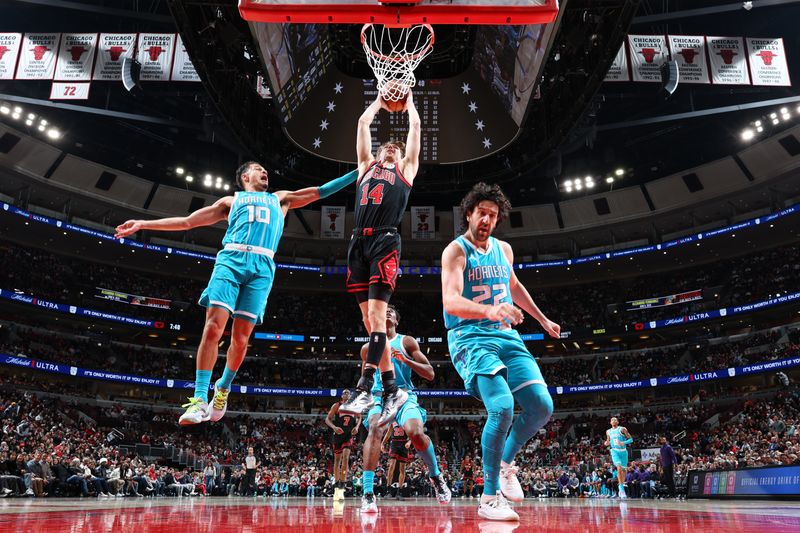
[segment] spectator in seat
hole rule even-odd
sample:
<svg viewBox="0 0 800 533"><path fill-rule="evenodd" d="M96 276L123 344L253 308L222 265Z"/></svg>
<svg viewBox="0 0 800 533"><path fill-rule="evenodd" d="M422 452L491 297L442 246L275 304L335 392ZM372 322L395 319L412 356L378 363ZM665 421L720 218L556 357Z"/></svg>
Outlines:
<svg viewBox="0 0 800 533"><path fill-rule="evenodd" d="M86 474L79 458L75 457L70 463L69 467L67 468L69 476L66 480L67 484L77 486L80 490L82 497L87 497L89 493Z"/></svg>
<svg viewBox="0 0 800 533"><path fill-rule="evenodd" d="M207 493L212 494L215 487L216 469L213 464L211 460L208 460L204 468L203 473L204 480Z"/></svg>

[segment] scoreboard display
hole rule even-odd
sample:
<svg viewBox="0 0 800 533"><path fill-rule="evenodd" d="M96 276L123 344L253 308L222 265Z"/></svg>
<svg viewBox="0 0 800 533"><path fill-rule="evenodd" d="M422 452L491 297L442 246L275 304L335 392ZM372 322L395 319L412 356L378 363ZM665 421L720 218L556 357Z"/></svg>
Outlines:
<svg viewBox="0 0 800 533"><path fill-rule="evenodd" d="M553 24L520 26L479 26L476 32L472 65L458 75L444 79L419 79L413 91L413 98L422 122L421 163L437 164L458 163L482 158L501 150L516 138L530 103L535 96L536 84L544 64L547 46L554 32ZM330 160L353 162L356 158L355 147L357 122L364 109L377 97L376 80L353 78L340 73L333 62L334 46L327 25L250 23L252 33L257 41L275 106L286 134L296 144L308 152ZM381 111L374 120L371 130L374 147L390 140L406 140L408 129L408 114Z"/></svg>

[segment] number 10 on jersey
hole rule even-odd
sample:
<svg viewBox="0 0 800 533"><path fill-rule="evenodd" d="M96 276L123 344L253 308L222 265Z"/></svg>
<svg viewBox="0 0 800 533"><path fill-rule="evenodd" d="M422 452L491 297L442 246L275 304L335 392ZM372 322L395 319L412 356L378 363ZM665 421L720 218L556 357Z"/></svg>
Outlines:
<svg viewBox="0 0 800 533"><path fill-rule="evenodd" d="M267 206L263 206L247 205L248 219L249 223L257 222L262 223L270 223L270 211Z"/></svg>

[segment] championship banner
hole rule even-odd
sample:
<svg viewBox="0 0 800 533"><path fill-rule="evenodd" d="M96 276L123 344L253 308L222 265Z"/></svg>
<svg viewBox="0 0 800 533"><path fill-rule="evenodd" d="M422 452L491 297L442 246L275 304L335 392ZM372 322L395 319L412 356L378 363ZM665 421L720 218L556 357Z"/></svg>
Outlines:
<svg viewBox="0 0 800 533"><path fill-rule="evenodd" d="M7 79L13 79L16 65L19 54L22 37L22 33L0 33L0 80Z"/></svg>
<svg viewBox="0 0 800 533"><path fill-rule="evenodd" d="M630 81L630 75L628 67L627 56L624 43L620 48L611 65L607 73L604 81Z"/></svg>
<svg viewBox="0 0 800 533"><path fill-rule="evenodd" d="M180 35L178 35L174 61L172 69L172 75L171 77L173 81L185 81L196 82L201 80L195 69L189 57L188 53Z"/></svg>
<svg viewBox="0 0 800 533"><path fill-rule="evenodd" d="M140 81L168 81L170 77L176 37L175 34L157 33L141 33L139 37L137 58L141 65Z"/></svg>
<svg viewBox="0 0 800 533"><path fill-rule="evenodd" d="M137 38L137 34L133 33L101 33L99 38L98 51L93 76L93 80L102 81L115 81L121 79L121 69L123 58L133 58Z"/></svg>
<svg viewBox="0 0 800 533"><path fill-rule="evenodd" d="M711 66L712 83L722 85L750 85L750 78L747 63L747 56L742 37L710 37L705 37Z"/></svg>
<svg viewBox="0 0 800 533"><path fill-rule="evenodd" d="M467 228L463 210L460 206L453 206L453 220L454 236L457 237L465 232Z"/></svg>
<svg viewBox="0 0 800 533"><path fill-rule="evenodd" d="M105 288L96 287L96 294L93 296L96 298L134 305L168 310L171 306L171 300L130 294Z"/></svg>
<svg viewBox="0 0 800 533"><path fill-rule="evenodd" d="M321 213L321 225L320 234L321 238L330 239L344 239L345 211L345 206L322 206Z"/></svg>
<svg viewBox="0 0 800 533"><path fill-rule="evenodd" d="M660 35L649 36L647 35L628 35L628 42L630 49L630 53L633 76L633 81L638 82L654 82L661 83L661 77L660 66L669 60L669 54L665 37Z"/></svg>
<svg viewBox="0 0 800 533"><path fill-rule="evenodd" d="M63 33L59 50L54 79L60 81L89 81L91 77L93 64L98 37L98 33Z"/></svg>
<svg viewBox="0 0 800 533"><path fill-rule="evenodd" d="M753 86L791 86L784 44L782 38L767 39L755 38L746 39Z"/></svg>
<svg viewBox="0 0 800 533"><path fill-rule="evenodd" d="M701 84L710 84L710 77L707 64L706 40L704 36L669 35L668 38L671 55L672 58L678 62L680 79L680 83Z"/></svg>
<svg viewBox="0 0 800 533"><path fill-rule="evenodd" d="M694 290L677 294L659 297L650 298L631 301L626 302L628 311L683 304L689 302L703 299L702 290Z"/></svg>
<svg viewBox="0 0 800 533"><path fill-rule="evenodd" d="M433 206L411 206L411 219L412 239L419 240L431 240L435 238L435 215Z"/></svg>
<svg viewBox="0 0 800 533"><path fill-rule="evenodd" d="M49 80L53 78L60 35L59 33L47 33L35 34L24 34L19 63L16 74L16 79L22 80L45 79Z"/></svg>

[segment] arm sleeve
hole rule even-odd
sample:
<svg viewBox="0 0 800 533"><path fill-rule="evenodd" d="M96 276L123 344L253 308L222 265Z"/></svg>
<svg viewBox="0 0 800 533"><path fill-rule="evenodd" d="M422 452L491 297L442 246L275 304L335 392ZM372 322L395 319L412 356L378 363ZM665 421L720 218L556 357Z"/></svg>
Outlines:
<svg viewBox="0 0 800 533"><path fill-rule="evenodd" d="M341 190L357 180L358 174L358 169L356 169L338 178L332 180L318 187L320 198L325 198Z"/></svg>
<svg viewBox="0 0 800 533"><path fill-rule="evenodd" d="M627 445L632 443L633 441L632 437L629 438L621 442L624 444Z"/></svg>

